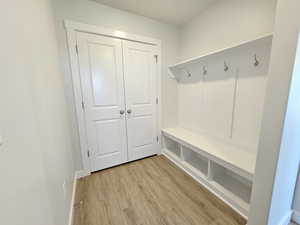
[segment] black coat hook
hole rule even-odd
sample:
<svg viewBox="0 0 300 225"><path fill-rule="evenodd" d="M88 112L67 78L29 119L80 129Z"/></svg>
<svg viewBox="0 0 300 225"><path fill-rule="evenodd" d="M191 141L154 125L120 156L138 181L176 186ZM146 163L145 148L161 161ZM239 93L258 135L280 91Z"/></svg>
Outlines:
<svg viewBox="0 0 300 225"><path fill-rule="evenodd" d="M228 65L227 64L225 60L224 63L224 70L226 73L229 69Z"/></svg>
<svg viewBox="0 0 300 225"><path fill-rule="evenodd" d="M257 58L257 55L255 53L254 57L255 63L254 61L254 66L257 67L260 63Z"/></svg>
<svg viewBox="0 0 300 225"><path fill-rule="evenodd" d="M207 73L206 67L204 65L203 67L203 75L206 75Z"/></svg>
<svg viewBox="0 0 300 225"><path fill-rule="evenodd" d="M192 75L188 70L184 69L185 73L186 73L188 78L192 76Z"/></svg>

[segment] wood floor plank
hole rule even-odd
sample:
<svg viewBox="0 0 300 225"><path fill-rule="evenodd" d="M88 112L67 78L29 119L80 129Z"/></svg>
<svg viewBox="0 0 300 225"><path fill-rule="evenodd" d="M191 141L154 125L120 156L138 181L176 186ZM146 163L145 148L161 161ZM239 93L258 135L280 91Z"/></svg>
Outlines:
<svg viewBox="0 0 300 225"><path fill-rule="evenodd" d="M74 210L74 225L245 225L246 221L232 209L182 171L166 158L163 156L155 156L144 159L94 173L90 176L79 180L77 186Z"/></svg>

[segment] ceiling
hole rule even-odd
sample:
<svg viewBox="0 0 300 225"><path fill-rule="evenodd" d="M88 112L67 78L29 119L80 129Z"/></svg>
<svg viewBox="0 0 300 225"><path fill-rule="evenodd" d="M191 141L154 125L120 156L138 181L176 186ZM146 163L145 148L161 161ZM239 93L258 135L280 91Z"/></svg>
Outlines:
<svg viewBox="0 0 300 225"><path fill-rule="evenodd" d="M99 3L119 9L147 17L167 23L175 25L182 25L189 21L200 13L200 11L207 7L211 3L217 0L92 0Z"/></svg>

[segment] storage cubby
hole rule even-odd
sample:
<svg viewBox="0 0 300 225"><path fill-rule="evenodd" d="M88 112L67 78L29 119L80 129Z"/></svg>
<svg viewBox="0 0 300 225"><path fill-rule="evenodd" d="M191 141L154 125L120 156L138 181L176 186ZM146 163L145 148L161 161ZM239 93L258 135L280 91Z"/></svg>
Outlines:
<svg viewBox="0 0 300 225"><path fill-rule="evenodd" d="M182 148L183 158L183 159L188 165L202 173L205 176L209 175L208 174L208 159L193 151L188 148L183 146Z"/></svg>
<svg viewBox="0 0 300 225"><path fill-rule="evenodd" d="M176 127L178 128L172 128L164 129L162 133L164 142L163 154L196 180L218 196L242 215L246 217L249 212L252 187L252 182L255 165L255 156L226 143L215 139L194 133L183 128Z"/></svg>
<svg viewBox="0 0 300 225"><path fill-rule="evenodd" d="M218 163L211 162L211 165L210 170L211 168L210 174L212 182L216 183L218 188L223 188L244 202L244 203L249 204L250 202L252 186L252 182L241 176L222 166L217 164Z"/></svg>
<svg viewBox="0 0 300 225"><path fill-rule="evenodd" d="M165 136L164 135L163 142L164 148L171 153L175 155L180 158L181 156L180 144L177 142Z"/></svg>

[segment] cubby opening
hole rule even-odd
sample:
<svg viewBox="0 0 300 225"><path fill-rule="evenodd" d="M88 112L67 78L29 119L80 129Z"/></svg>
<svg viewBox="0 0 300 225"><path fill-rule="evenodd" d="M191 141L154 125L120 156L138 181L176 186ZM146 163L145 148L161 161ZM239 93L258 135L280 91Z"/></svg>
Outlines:
<svg viewBox="0 0 300 225"><path fill-rule="evenodd" d="M208 159L186 147L183 146L182 148L183 154L183 158L184 160L188 165L202 173L203 175L207 177L208 173Z"/></svg>
<svg viewBox="0 0 300 225"><path fill-rule="evenodd" d="M250 204L251 195L252 187L252 182L237 174L216 163L212 162L211 163L211 180L217 184L219 188L223 188L247 204Z"/></svg>
<svg viewBox="0 0 300 225"><path fill-rule="evenodd" d="M163 141L164 147L165 149L174 154L178 157L180 158L181 156L180 144L178 142L174 141L171 139L165 136L164 137L164 143Z"/></svg>

